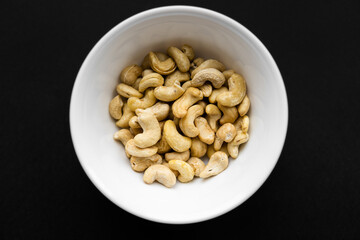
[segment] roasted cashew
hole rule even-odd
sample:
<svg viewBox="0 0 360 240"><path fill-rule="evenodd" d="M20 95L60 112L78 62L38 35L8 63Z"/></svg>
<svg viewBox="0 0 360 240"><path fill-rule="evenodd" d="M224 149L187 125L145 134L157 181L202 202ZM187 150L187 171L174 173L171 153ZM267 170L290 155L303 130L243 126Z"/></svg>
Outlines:
<svg viewBox="0 0 360 240"><path fill-rule="evenodd" d="M185 91L180 85L179 81L177 81L171 86L161 86L157 87L154 89L154 93L155 97L161 101L169 102L170 101L174 101L180 97L182 96Z"/></svg>
<svg viewBox="0 0 360 240"><path fill-rule="evenodd" d="M197 104L192 106L188 109L188 110L186 115L182 118L181 118L179 122L179 126L182 131L186 136L191 137L196 137L199 133L199 129L195 126L194 122L196 118L200 116L204 113L204 109L201 105Z"/></svg>
<svg viewBox="0 0 360 240"><path fill-rule="evenodd" d="M130 160L130 164L133 170L137 172L142 172L146 170L149 166L156 164L160 164L162 163L162 159L161 155L157 154L154 155L149 157L139 157L131 156Z"/></svg>
<svg viewBox="0 0 360 240"><path fill-rule="evenodd" d="M149 59L151 68L156 72L162 75L168 75L172 73L176 69L176 65L173 59L171 58L166 59L165 61L161 61L157 56L155 53L151 52L149 54Z"/></svg>
<svg viewBox="0 0 360 240"><path fill-rule="evenodd" d="M226 80L227 80L236 72L234 70L230 69L228 70L226 70L222 72L224 75Z"/></svg>
<svg viewBox="0 0 360 240"><path fill-rule="evenodd" d="M194 171L194 175L198 177L200 174L205 168L205 164L200 158L196 157L192 157L186 162L191 166L192 166Z"/></svg>
<svg viewBox="0 0 360 240"><path fill-rule="evenodd" d="M215 134L214 132L209 125L206 119L202 117L197 117L195 120L195 125L199 130L199 134L198 136L201 141L207 144L211 144L213 143L215 138Z"/></svg>
<svg viewBox="0 0 360 240"><path fill-rule="evenodd" d="M178 68L181 72L186 72L189 70L190 66L190 61L186 54L179 49L175 47L171 46L173 47L169 47L167 50L168 55L173 58Z"/></svg>
<svg viewBox="0 0 360 240"><path fill-rule="evenodd" d="M193 157L202 157L206 154L207 150L207 144L203 142L197 137L192 139L192 144L190 149L192 158Z"/></svg>
<svg viewBox="0 0 360 240"><path fill-rule="evenodd" d="M227 168L228 164L228 157L224 152L220 151L218 151L213 154L209 160L208 164L205 166L204 170L200 173L199 177L203 178L207 178L218 174L225 170Z"/></svg>
<svg viewBox="0 0 360 240"><path fill-rule="evenodd" d="M120 81L128 85L132 85L141 74L142 72L142 68L139 66L135 64L128 66L123 69L120 74Z"/></svg>
<svg viewBox="0 0 360 240"><path fill-rule="evenodd" d="M137 111L138 118L138 122L142 128L143 129L143 133L139 134L134 137L134 142L137 147L142 148L146 148L154 145L160 140L161 136L161 131L158 120L157 120L155 116L152 112L139 109Z"/></svg>
<svg viewBox="0 0 360 240"><path fill-rule="evenodd" d="M182 136L177 130L175 123L171 120L167 120L165 123L163 133L167 142L174 151L179 152L183 152L189 150L191 146L191 139L188 137Z"/></svg>
<svg viewBox="0 0 360 240"><path fill-rule="evenodd" d="M156 99L154 95L154 90L152 89L147 89L143 98L131 97L128 99L127 103L129 107L132 111L135 111L137 109L144 109L152 106L156 103Z"/></svg>
<svg viewBox="0 0 360 240"><path fill-rule="evenodd" d="M181 152L170 152L165 154L165 160L167 161L174 160L178 160L187 161L190 157L190 152L188 149L187 151Z"/></svg>
<svg viewBox="0 0 360 240"><path fill-rule="evenodd" d="M117 120L121 118L122 116L122 108L124 104L120 96L118 94L117 96L113 98L110 102L109 107L109 112L112 118L116 119Z"/></svg>
<svg viewBox="0 0 360 240"><path fill-rule="evenodd" d="M129 107L127 103L125 103L123 107L123 113L121 118L116 122L116 126L123 128L128 128L129 126L129 121L135 114Z"/></svg>
<svg viewBox="0 0 360 240"><path fill-rule="evenodd" d="M214 148L214 144L210 145L209 145L207 149L207 153L206 154L209 159L210 159L212 155L216 152L217 152ZM229 157L229 154L227 148L227 143L224 143L219 151L221 151L228 155Z"/></svg>
<svg viewBox="0 0 360 240"><path fill-rule="evenodd" d="M147 69L151 68L150 63L149 54L147 54L144 58L142 63L141 65L142 69ZM168 59L170 57L166 54L161 52L154 52L156 56L157 56L160 61L164 61Z"/></svg>
<svg viewBox="0 0 360 240"><path fill-rule="evenodd" d="M206 114L206 120L208 121L209 125L213 131L217 131L218 127L217 123L218 121L221 117L221 112L217 106L213 104L208 104L205 109Z"/></svg>
<svg viewBox="0 0 360 240"><path fill-rule="evenodd" d="M214 143L214 149L217 151L219 151L224 141L227 142L227 143L232 141L236 135L236 129L234 125L230 123L226 123L223 125L218 129L216 133L216 137Z"/></svg>
<svg viewBox="0 0 360 240"><path fill-rule="evenodd" d="M139 92L144 92L147 88L154 87L162 86L164 83L164 79L160 74L156 73L150 73L143 77L139 84Z"/></svg>
<svg viewBox="0 0 360 240"><path fill-rule="evenodd" d="M148 184L152 184L155 180L167 187L169 188L173 187L176 183L176 179L175 175L170 169L170 168L164 165L160 164L156 164L147 168L144 173L143 177L143 181Z"/></svg>
<svg viewBox="0 0 360 240"><path fill-rule="evenodd" d="M248 141L249 139L249 134L246 132L241 131L237 131L237 135L236 136L233 140L234 141L229 142L227 146L227 149L231 157L235 159L238 155L239 151L239 145L240 145Z"/></svg>
<svg viewBox="0 0 360 240"><path fill-rule="evenodd" d="M145 109L147 111L149 111L153 113L157 119L158 121L162 121L162 120L166 119L169 114L170 110L170 108L169 104L164 103L160 102L158 102L152 106ZM134 111L137 113L138 113L138 110Z"/></svg>
<svg viewBox="0 0 360 240"><path fill-rule="evenodd" d="M193 49L190 45L186 44L184 44L181 48L182 52L188 57L189 61L192 61L195 57L195 53Z"/></svg>
<svg viewBox="0 0 360 240"><path fill-rule="evenodd" d="M188 182L192 180L194 176L194 171L193 167L184 161L180 160L172 160L168 162L169 164L170 169L176 170L181 174L177 177L179 181L184 183Z"/></svg>
<svg viewBox="0 0 360 240"><path fill-rule="evenodd" d="M139 98L143 97L143 94L139 92L139 91L132 87L126 84L122 83L121 83L117 85L116 90L118 94L126 98L135 97Z"/></svg>
<svg viewBox="0 0 360 240"><path fill-rule="evenodd" d="M191 78L195 78L193 77L200 71L204 69L210 68L214 68L222 72L226 69L224 65L220 62L216 60L212 59L209 59L201 63L198 67L193 70L191 74Z"/></svg>
<svg viewBox="0 0 360 240"><path fill-rule="evenodd" d="M212 85L209 83L205 83L205 84L199 87L199 89L203 92L203 96L205 97L209 97L211 95L212 91Z"/></svg>
<svg viewBox="0 0 360 240"><path fill-rule="evenodd" d="M212 103L216 103L216 100L217 96L225 92L228 92L228 89L226 87L222 87L218 89L213 89L213 90L210 96L209 97L209 102Z"/></svg>
<svg viewBox="0 0 360 240"><path fill-rule="evenodd" d="M238 112L236 107L227 107L222 105L218 103L217 105L220 110L222 111L223 115L220 119L220 124L222 125L226 123L234 123L235 121L238 117Z"/></svg>
<svg viewBox="0 0 360 240"><path fill-rule="evenodd" d="M125 148L126 152L132 156L141 157L149 157L156 154L158 149L158 148L154 146L146 148L140 148L135 145L134 139L131 139L126 143Z"/></svg>
<svg viewBox="0 0 360 240"><path fill-rule="evenodd" d="M203 94L198 88L190 87L185 92L182 96L173 103L172 107L172 111L175 117L181 118L184 117L187 113L188 108L198 101L203 99Z"/></svg>
<svg viewBox="0 0 360 240"><path fill-rule="evenodd" d="M216 97L217 102L224 106L228 107L232 107L237 105L241 103L241 102L244 98L246 94L246 83L243 77L239 74L234 73L228 80L229 91L227 92L222 93Z"/></svg>
<svg viewBox="0 0 360 240"><path fill-rule="evenodd" d="M250 107L250 100L248 96L246 94L244 98L238 107L238 111L240 115L240 116L244 116L248 111Z"/></svg>
<svg viewBox="0 0 360 240"><path fill-rule="evenodd" d="M120 130L116 132L113 136L114 139L121 142L125 147L126 144L129 140L134 138L134 135L127 129L120 129Z"/></svg>
<svg viewBox="0 0 360 240"><path fill-rule="evenodd" d="M178 70L175 71L166 77L164 86L170 87L173 86L176 81L180 82L178 83L184 82L190 80L190 76L189 73L185 72L185 73Z"/></svg>
<svg viewBox="0 0 360 240"><path fill-rule="evenodd" d="M224 84L225 80L225 78L223 74L218 70L214 68L207 68L197 72L192 78L191 82L191 86L196 87L203 86L206 81L210 81L211 82L213 87L215 88L219 88Z"/></svg>

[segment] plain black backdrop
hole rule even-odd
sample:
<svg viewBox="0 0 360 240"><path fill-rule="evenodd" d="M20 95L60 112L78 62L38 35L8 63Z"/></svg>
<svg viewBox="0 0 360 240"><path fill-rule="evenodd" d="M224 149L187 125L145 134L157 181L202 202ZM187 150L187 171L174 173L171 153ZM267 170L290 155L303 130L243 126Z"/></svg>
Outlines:
<svg viewBox="0 0 360 240"><path fill-rule="evenodd" d="M354 1L210 1L166 1L162 0L144 1L119 1L81 0L77 1L41 0L27 1L5 0L0 3L0 127L0 239L120 239L126 237L171 237L184 235L193 238L200 238L219 233L227 237L260 239L264 238L281 239L360 239L360 143L359 139L360 31L360 1ZM102 195L90 181L80 166L71 141L68 116L71 91L78 71L87 54L98 40L115 25L136 13L155 7L176 4L195 5L218 11L238 21L255 34L271 52L281 71L287 91L289 104L289 128L284 148L277 165L267 181L250 199L232 211L212 220L188 225L170 225L151 222L132 215L119 208Z"/></svg>

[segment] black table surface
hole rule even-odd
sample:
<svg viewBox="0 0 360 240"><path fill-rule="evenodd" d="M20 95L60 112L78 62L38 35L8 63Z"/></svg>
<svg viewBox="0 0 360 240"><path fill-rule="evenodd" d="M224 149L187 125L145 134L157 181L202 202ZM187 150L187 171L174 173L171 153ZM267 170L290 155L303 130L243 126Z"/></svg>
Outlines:
<svg viewBox="0 0 360 240"><path fill-rule="evenodd" d="M169 237L186 234L193 238L199 238L220 233L235 237L287 239L360 239L360 151L359 130L360 40L360 1L225 1L113 1L88 0L72 1L24 1L2 1L0 11L0 62L1 74L0 87L1 125L0 144L0 239L112 239L127 236L146 237L150 236ZM251 198L235 209L217 218L195 224L179 225L160 224L139 218L121 209L104 197L89 180L79 163L72 144L69 127L69 111L70 97L75 78L83 61L96 42L109 30L123 20L141 11L156 7L175 4L181 4L205 7L222 13L238 21L255 34L271 52L281 71L287 91L289 104L289 125L285 145L277 165L267 181Z"/></svg>

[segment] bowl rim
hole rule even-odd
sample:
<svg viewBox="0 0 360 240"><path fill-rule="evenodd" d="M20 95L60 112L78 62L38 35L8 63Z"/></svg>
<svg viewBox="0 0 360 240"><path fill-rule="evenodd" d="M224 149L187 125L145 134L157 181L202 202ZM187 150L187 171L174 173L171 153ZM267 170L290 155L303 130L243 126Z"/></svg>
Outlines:
<svg viewBox="0 0 360 240"><path fill-rule="evenodd" d="M70 100L69 117L70 133L74 149L81 166L90 180L100 192L116 205L122 209L138 217L156 222L171 224L187 224L205 221L222 215L234 209L239 206L252 196L266 181L276 165L279 159L285 143L288 127L289 112L287 95L285 85L279 69L275 61L270 53L261 41L249 30L241 24L233 19L221 13L206 8L186 5L173 5L158 7L146 10L133 15L119 23L112 28L98 41L87 55L81 66L74 82ZM144 19L159 15L164 16L164 14L172 15L175 14L184 14L199 15L202 17L211 17L211 19L216 19L219 24L236 31L240 32L250 40L249 42L257 47L266 58L266 62L270 64L271 69L278 80L283 102L284 119L282 119L284 124L281 132L279 133L281 141L276 150L276 158L271 167L267 170L267 174L263 175L259 185L254 187L245 197L239 198L229 201L224 207L215 209L216 211L189 219L176 220L168 219L160 219L155 216L150 217L139 211L133 209L129 209L126 205L119 203L112 195L107 193L98 183L96 179L91 173L87 166L77 139L76 130L74 126L76 112L75 105L76 94L79 90L79 83L85 70L86 66L92 57L106 41L110 38L120 29Z"/></svg>

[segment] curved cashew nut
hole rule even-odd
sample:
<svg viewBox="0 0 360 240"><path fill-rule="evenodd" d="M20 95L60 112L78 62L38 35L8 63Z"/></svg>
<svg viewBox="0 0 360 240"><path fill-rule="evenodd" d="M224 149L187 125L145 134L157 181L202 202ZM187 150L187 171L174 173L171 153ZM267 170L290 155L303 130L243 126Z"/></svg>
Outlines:
<svg viewBox="0 0 360 240"><path fill-rule="evenodd" d="M191 82L191 86L196 87L203 86L206 81L210 81L212 84L214 88L219 88L224 84L225 80L225 78L223 74L218 70L214 68L208 68L200 71L194 76L190 82Z"/></svg>
<svg viewBox="0 0 360 240"><path fill-rule="evenodd" d="M188 57L189 61L192 61L195 57L195 53L193 49L190 45L186 44L184 44L181 48L182 52Z"/></svg>
<svg viewBox="0 0 360 240"><path fill-rule="evenodd" d="M142 73L142 77L146 77L145 76L151 73L153 73L155 72L151 69L144 69ZM150 65L149 66L150 68Z"/></svg>
<svg viewBox="0 0 360 240"><path fill-rule="evenodd" d="M132 116L134 117L130 118L129 123L129 127L133 129L137 129L141 128L141 127L138 121L138 116Z"/></svg>
<svg viewBox="0 0 360 240"><path fill-rule="evenodd" d="M123 69L120 74L120 81L128 85L132 85L141 74L142 72L142 68L139 66L135 64L128 66Z"/></svg>
<svg viewBox="0 0 360 240"><path fill-rule="evenodd" d="M183 152L189 150L191 146L191 139L188 137L182 136L177 130L175 123L171 120L167 120L165 123L163 133L165 138L167 142L174 151L179 152Z"/></svg>
<svg viewBox="0 0 360 240"><path fill-rule="evenodd" d="M215 134L214 132L209 125L206 119L202 117L197 117L195 120L195 125L199 130L199 134L198 136L201 141L207 144L211 144L213 143L215 138Z"/></svg>
<svg viewBox="0 0 360 240"><path fill-rule="evenodd" d="M218 127L217 122L221 117L221 112L217 106L213 104L208 104L205 109L206 115L207 113L206 118L209 124L209 125L213 131L217 131Z"/></svg>
<svg viewBox="0 0 360 240"><path fill-rule="evenodd" d="M182 72L178 70L175 71L166 77L165 83L164 85L168 87L169 87L173 86L176 81L180 82L179 83L190 80L190 76L189 73L185 72Z"/></svg>
<svg viewBox="0 0 360 240"><path fill-rule="evenodd" d="M137 110L138 116L138 122L142 128L143 129L143 133L139 134L134 137L134 142L137 147L142 148L146 148L154 145L160 140L161 136L161 131L158 120L156 118L154 114L148 111L147 111L139 109Z"/></svg>
<svg viewBox="0 0 360 240"><path fill-rule="evenodd" d="M121 83L117 85L116 90L118 94L126 98L135 97L139 98L143 97L143 94L139 92L139 91L132 87L123 83Z"/></svg>
<svg viewBox="0 0 360 240"><path fill-rule="evenodd" d="M119 120L122 116L122 108L124 104L120 96L118 95L112 99L109 104L109 112L112 118Z"/></svg>
<svg viewBox="0 0 360 240"><path fill-rule="evenodd" d="M147 69L151 68L150 63L149 54L147 54L144 58L142 63L141 65L142 69ZM154 52L156 56L157 56L160 61L164 61L168 59L170 57L166 54L161 52Z"/></svg>
<svg viewBox="0 0 360 240"><path fill-rule="evenodd" d="M192 158L193 157L202 157L206 154L207 150L207 144L203 142L197 137L192 139L192 144L190 149Z"/></svg>
<svg viewBox="0 0 360 240"><path fill-rule="evenodd" d="M234 141L229 142L227 146L227 149L231 157L235 159L238 156L239 152L239 146L244 143L248 141L249 139L249 134L245 132L239 131L238 130L236 137L232 140Z"/></svg>
<svg viewBox="0 0 360 240"><path fill-rule="evenodd" d="M228 107L232 107L237 105L241 103L241 102L244 98L246 94L246 83L243 77L239 74L234 73L228 80L229 90L230 91L221 94L217 96L217 102L224 106Z"/></svg>
<svg viewBox="0 0 360 240"><path fill-rule="evenodd" d="M155 53L151 52L149 54L149 60L151 68L156 72L162 75L168 75L174 71L175 71L176 67L176 65L173 59L171 58L169 58L163 61L161 61Z"/></svg>
<svg viewBox="0 0 360 240"><path fill-rule="evenodd" d="M159 122L160 121L161 121L168 117L170 111L170 107L169 104L164 103L160 102L158 102L152 106L145 109L147 111L149 111L153 113ZM138 110L134 111L138 114Z"/></svg>
<svg viewBox="0 0 360 240"><path fill-rule="evenodd" d="M199 89L203 92L203 96L205 97L209 97L211 95L212 91L212 85L209 83L205 83L205 84L199 87Z"/></svg>
<svg viewBox="0 0 360 240"><path fill-rule="evenodd" d="M167 50L168 55L173 58L178 68L181 72L186 72L189 70L190 66L190 61L186 54L179 49L175 47L171 46L173 47L169 47Z"/></svg>
<svg viewBox="0 0 360 240"><path fill-rule="evenodd" d="M164 79L160 74L156 73L150 73L143 77L139 84L139 92L144 92L147 88L154 87L162 86L164 83Z"/></svg>
<svg viewBox="0 0 360 240"><path fill-rule="evenodd" d="M194 122L196 118L200 116L204 113L204 109L201 105L197 104L192 106L188 109L188 110L186 115L182 118L181 118L179 122L179 126L182 131L186 136L191 137L196 137L199 133L199 129L195 126Z"/></svg>
<svg viewBox="0 0 360 240"><path fill-rule="evenodd" d="M199 176L202 178L207 178L216 175L220 173L226 169L228 165L228 157L225 152L219 151L217 152L215 152L211 157L208 163L205 167L205 169L201 172Z"/></svg>
<svg viewBox="0 0 360 240"><path fill-rule="evenodd" d="M143 181L148 184L152 184L155 180L167 187L169 188L173 187L176 183L176 178L174 173L167 166L160 164L156 164L147 168L144 173L143 177Z"/></svg>
<svg viewBox="0 0 360 240"><path fill-rule="evenodd" d="M226 123L220 127L216 133L216 137L214 143L214 149L217 151L219 151L224 141L228 143L229 142L230 142L235 138L236 134L236 129L234 125L230 123Z"/></svg>
<svg viewBox="0 0 360 240"><path fill-rule="evenodd" d="M209 97L209 102L211 103L215 103L216 101L217 96L225 92L228 92L228 89L225 87L220 87L222 88L214 89Z"/></svg>
<svg viewBox="0 0 360 240"><path fill-rule="evenodd" d="M220 110L222 111L223 115L220 119L220 124L222 125L226 123L234 123L235 121L238 117L238 112L236 107L227 107L222 105L218 103L217 105Z"/></svg>
<svg viewBox="0 0 360 240"><path fill-rule="evenodd" d="M137 109L144 109L152 106L156 103L156 99L154 95L154 90L152 89L147 89L145 92L145 96L142 98L141 99L136 97L130 97L127 102L128 105L131 110L134 111Z"/></svg>
<svg viewBox="0 0 360 240"><path fill-rule="evenodd" d="M134 138L134 135L127 129L122 129L118 131L113 135L113 138L118 141L119 141L125 146L126 144L129 140Z"/></svg>
<svg viewBox="0 0 360 240"><path fill-rule="evenodd" d="M156 164L161 164L162 162L162 156L158 154L155 154L155 155L148 157L138 157L132 156L130 159L130 164L133 170L137 172L142 172L146 170L149 166Z"/></svg>
<svg viewBox="0 0 360 240"><path fill-rule="evenodd" d="M176 170L181 174L177 177L179 181L184 183L188 182L192 180L194 176L194 170L191 165L190 166L187 162L180 160L172 160L168 162L169 164L170 169Z"/></svg>
<svg viewBox="0 0 360 240"><path fill-rule="evenodd" d="M154 90L154 94L156 98L162 101L169 102L169 101L173 101L177 99L182 96L185 91L180 85L179 81L177 81L171 86L160 86L155 88Z"/></svg>
<svg viewBox="0 0 360 240"><path fill-rule="evenodd" d="M226 69L225 65L218 61L213 59L208 59L200 64L197 68L195 68L191 74L191 78L195 78L193 77L200 71L204 69L210 68L214 68L222 72Z"/></svg>
<svg viewBox="0 0 360 240"><path fill-rule="evenodd" d="M158 149L158 148L154 146L146 148L140 148L135 145L134 139L131 139L126 143L125 148L126 152L132 156L141 157L149 157L156 154Z"/></svg>
<svg viewBox="0 0 360 240"><path fill-rule="evenodd" d="M123 128L128 128L129 126L129 121L135 114L130 108L126 102L123 107L123 113L121 118L116 122L116 126Z"/></svg>
<svg viewBox="0 0 360 240"><path fill-rule="evenodd" d="M198 101L203 99L203 93L198 89L193 87L189 87L182 96L173 103L172 107L172 111L175 117L181 118L184 117L187 113L188 108Z"/></svg>
<svg viewBox="0 0 360 240"><path fill-rule="evenodd" d="M181 152L174 152L166 153L165 156L165 160L169 162L171 160L178 160L187 161L189 159L190 155L190 151L188 149L187 151Z"/></svg>
<svg viewBox="0 0 360 240"><path fill-rule="evenodd" d="M201 172L205 169L205 164L200 158L196 157L191 157L187 162L189 165L193 167L194 173L195 176L199 176Z"/></svg>
<svg viewBox="0 0 360 240"><path fill-rule="evenodd" d="M238 107L238 111L240 115L240 116L244 116L248 111L250 107L250 100L248 96L246 94L244 98Z"/></svg>

